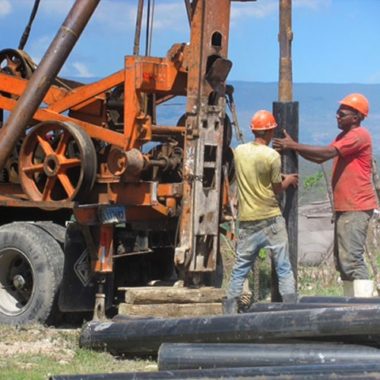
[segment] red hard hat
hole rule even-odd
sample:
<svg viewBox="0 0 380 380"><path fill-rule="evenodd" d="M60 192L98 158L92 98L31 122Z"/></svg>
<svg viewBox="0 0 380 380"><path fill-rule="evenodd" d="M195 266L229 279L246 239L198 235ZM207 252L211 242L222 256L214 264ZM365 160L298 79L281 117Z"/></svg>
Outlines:
<svg viewBox="0 0 380 380"><path fill-rule="evenodd" d="M269 130L277 127L277 124L275 119L273 115L269 111L263 110L259 110L252 117L250 125L252 130Z"/></svg>
<svg viewBox="0 0 380 380"><path fill-rule="evenodd" d="M343 105L348 106L358 111L365 116L367 116L369 111L369 103L366 97L361 94L357 93L353 93L348 95L339 102L339 103Z"/></svg>

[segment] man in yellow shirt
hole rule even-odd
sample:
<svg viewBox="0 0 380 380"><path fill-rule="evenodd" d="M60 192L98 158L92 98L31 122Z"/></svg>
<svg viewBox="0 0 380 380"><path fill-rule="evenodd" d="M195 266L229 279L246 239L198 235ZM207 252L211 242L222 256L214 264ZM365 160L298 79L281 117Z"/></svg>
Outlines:
<svg viewBox="0 0 380 380"><path fill-rule="evenodd" d="M279 290L284 302L296 302L297 297L294 277L289 258L288 239L285 221L281 213L278 200L276 196L290 186L298 186L298 174L281 175L281 159L279 153L268 146L274 136L274 130L277 126L274 116L268 111L260 110L251 118L251 128L255 137L254 141L240 145L235 149L234 156L238 188L239 202L239 226L237 250L237 258L232 271L230 285L224 305L225 313L234 313L237 309L237 299L241 295L244 282L261 248L266 248L270 250L272 255L279 282Z"/></svg>

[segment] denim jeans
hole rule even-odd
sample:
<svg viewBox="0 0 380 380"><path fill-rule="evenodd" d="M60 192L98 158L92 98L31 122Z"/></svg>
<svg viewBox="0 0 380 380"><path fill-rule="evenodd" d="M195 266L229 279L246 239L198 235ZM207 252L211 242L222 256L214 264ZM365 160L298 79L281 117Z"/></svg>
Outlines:
<svg viewBox="0 0 380 380"><path fill-rule="evenodd" d="M276 217L258 221L246 222L240 222L239 228L237 250L237 257L232 272L230 286L228 292L228 298L238 297L242 294L243 285L261 248L268 248L271 252L279 282L279 290L281 295L292 294L296 293L294 276L292 270L289 258L288 237L284 218L281 215Z"/></svg>
<svg viewBox="0 0 380 380"><path fill-rule="evenodd" d="M369 221L373 213L372 211L355 211L351 212L336 212L335 229L335 237L334 254L336 269L338 270L343 281L352 281L356 279L369 279L369 273L364 258L364 252L369 222Z"/></svg>

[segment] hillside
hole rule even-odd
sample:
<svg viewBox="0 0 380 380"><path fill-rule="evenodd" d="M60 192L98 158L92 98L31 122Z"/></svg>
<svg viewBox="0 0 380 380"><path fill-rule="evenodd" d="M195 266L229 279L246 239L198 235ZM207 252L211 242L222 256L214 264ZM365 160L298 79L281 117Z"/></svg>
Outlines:
<svg viewBox="0 0 380 380"><path fill-rule="evenodd" d="M380 144L375 142L380 140L380 84L369 85L361 84L304 84L294 84L294 100L299 102L299 140L304 143L315 144L328 144L335 137L338 132L335 115L339 100L349 93L361 92L370 100L370 113L363 125L369 128L373 136L376 154L380 154ZM253 113L260 109L272 109L273 101L277 101L277 83L243 82L231 82L235 90L234 94L239 123L246 139L252 138L249 128L249 121ZM185 103L185 98L176 98L161 107L158 112L159 120L164 124L176 123L180 115L184 113Z"/></svg>
<svg viewBox="0 0 380 380"><path fill-rule="evenodd" d="M370 114L363 124L370 129L374 139L376 153L380 153L380 145L375 143L380 140L380 85L346 84L308 84L295 84L293 95L294 100L299 102L299 134L301 142L312 144L327 144L334 138L338 131L336 123L335 113L338 107L338 101L349 93L356 92L361 92L369 99L370 105ZM250 117L256 110L264 108L271 109L273 101L277 100L277 83L237 82L233 84L235 88L235 100L237 109L239 116L239 122L248 139L250 132L248 128Z"/></svg>

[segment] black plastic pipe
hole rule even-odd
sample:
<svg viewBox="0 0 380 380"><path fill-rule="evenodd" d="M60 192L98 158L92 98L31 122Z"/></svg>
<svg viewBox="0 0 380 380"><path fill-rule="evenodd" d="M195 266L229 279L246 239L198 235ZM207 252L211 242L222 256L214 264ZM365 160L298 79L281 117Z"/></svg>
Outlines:
<svg viewBox="0 0 380 380"><path fill-rule="evenodd" d="M266 312L286 311L293 310L305 310L318 308L345 307L355 307L356 304L343 303L298 303L292 304L277 302L271 303L255 303L250 306L245 312L249 313ZM369 304L368 307L372 306L376 308L378 306L373 304ZM357 304L359 306L361 304Z"/></svg>
<svg viewBox="0 0 380 380"><path fill-rule="evenodd" d="M290 380L339 379L378 379L380 375L380 364L345 364L343 365L314 365L278 367L236 368L211 369L197 370L179 370L171 371L120 373L82 375L51 376L49 380L101 380L105 379L110 380L144 380L148 379L157 380L164 380L168 379L173 380L204 379L252 379L269 380L273 379L280 380Z"/></svg>
<svg viewBox="0 0 380 380"><path fill-rule="evenodd" d="M304 296L299 299L299 303L306 303L310 304L314 303L327 304L331 303L336 304L342 303L347 304L376 304L380 305L380 297L350 297L328 296Z"/></svg>
<svg viewBox="0 0 380 380"><path fill-rule="evenodd" d="M380 350L376 348L356 345L321 343L299 344L260 344L229 344L225 343L207 344L165 343L160 346L158 353L158 370L199 369L213 368L244 367L283 366L313 364L338 364L347 363L352 364L369 362L376 363L380 363Z"/></svg>
<svg viewBox="0 0 380 380"><path fill-rule="evenodd" d="M126 322L108 322L92 321L85 325L80 335L80 345L89 349L107 350L112 353L121 354L156 354L161 343L212 343L225 342L236 343L265 342L297 339L345 336L351 337L351 343L355 343L355 336L380 336L380 307L362 305L353 307L322 308L303 310L268 312L194 318L164 319L159 318L130 320Z"/></svg>

